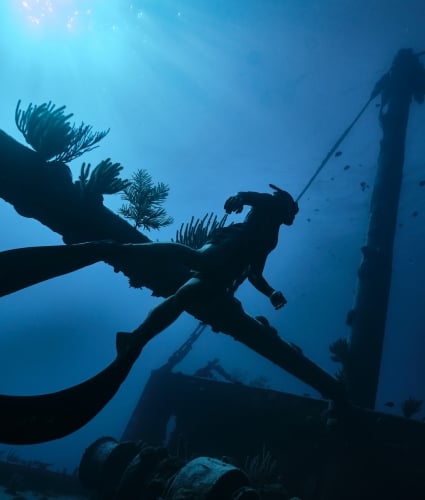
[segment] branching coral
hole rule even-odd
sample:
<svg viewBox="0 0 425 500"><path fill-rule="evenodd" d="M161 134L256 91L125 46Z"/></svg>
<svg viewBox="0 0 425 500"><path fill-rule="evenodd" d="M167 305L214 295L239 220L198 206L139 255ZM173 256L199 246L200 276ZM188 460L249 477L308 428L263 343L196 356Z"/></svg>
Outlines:
<svg viewBox="0 0 425 500"><path fill-rule="evenodd" d="M108 134L109 130L98 132L92 132L92 127L83 123L79 126L71 125L69 120L73 115L72 113L65 115L65 105L58 108L50 102L39 105L29 104L28 108L24 111L20 109L21 101L18 101L15 113L15 121L18 128L24 136L27 143L31 145L40 156L43 161L51 160L66 163L97 147L96 144Z"/></svg>
<svg viewBox="0 0 425 500"><path fill-rule="evenodd" d="M113 194L125 190L131 183L127 180L119 179L119 175L123 167L118 163L112 163L109 157L108 159L101 161L93 170L90 175L91 164L82 163L79 179L77 182L83 195L92 195Z"/></svg>
<svg viewBox="0 0 425 500"><path fill-rule="evenodd" d="M156 229L169 225L173 222L173 218L167 216L165 209L161 207L168 196L169 190L169 186L161 182L154 186L151 175L145 169L139 169L133 176L131 181L125 189L122 197L127 203L122 206L119 211L125 218L133 220L134 224L136 228L143 226L145 230Z"/></svg>
<svg viewBox="0 0 425 500"><path fill-rule="evenodd" d="M227 214L223 216L221 220L219 221L216 215L207 213L202 219L196 219L192 217L189 223L182 224L176 235L176 242L189 246L193 248L197 249L203 246L211 234L216 230L224 226L227 219Z"/></svg>

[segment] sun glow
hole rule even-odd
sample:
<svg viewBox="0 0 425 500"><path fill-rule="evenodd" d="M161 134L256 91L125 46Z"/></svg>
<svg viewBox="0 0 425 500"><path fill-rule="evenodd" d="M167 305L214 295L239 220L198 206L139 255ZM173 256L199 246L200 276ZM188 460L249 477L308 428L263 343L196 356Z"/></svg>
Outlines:
<svg viewBox="0 0 425 500"><path fill-rule="evenodd" d="M72 31L78 28L90 26L93 9L90 1L84 0L20 0L15 3L18 10L33 27L37 27L45 29L55 29Z"/></svg>

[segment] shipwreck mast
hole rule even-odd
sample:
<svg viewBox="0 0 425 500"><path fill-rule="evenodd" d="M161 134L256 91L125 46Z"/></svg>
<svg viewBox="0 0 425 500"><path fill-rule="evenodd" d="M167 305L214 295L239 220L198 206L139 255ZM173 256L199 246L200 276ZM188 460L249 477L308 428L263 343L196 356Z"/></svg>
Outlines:
<svg viewBox="0 0 425 500"><path fill-rule="evenodd" d="M374 93L381 96L380 122L383 132L378 160L378 166L370 206L370 218L366 243L362 250L363 256L358 272L358 283L354 306L348 317L348 323L351 327L350 350L350 361L346 367L348 391L352 401L364 407L373 408L375 404L383 346L392 272L393 247L396 230L397 216L403 169L406 133L410 104L413 98L419 103L423 103L425 91L425 69L419 60L419 54L414 54L411 49L401 49L395 57L391 69L377 83Z"/></svg>

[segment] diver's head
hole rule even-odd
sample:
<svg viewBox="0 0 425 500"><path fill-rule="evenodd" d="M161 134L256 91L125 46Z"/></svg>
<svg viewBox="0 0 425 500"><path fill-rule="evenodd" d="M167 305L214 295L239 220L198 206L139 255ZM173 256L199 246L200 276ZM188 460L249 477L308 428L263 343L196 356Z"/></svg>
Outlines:
<svg viewBox="0 0 425 500"><path fill-rule="evenodd" d="M277 210L280 216L281 224L290 225L294 222L295 215L299 212L299 208L298 204L288 192L283 190L279 188L273 184L268 184L274 191L273 196L277 197L276 198L277 204Z"/></svg>

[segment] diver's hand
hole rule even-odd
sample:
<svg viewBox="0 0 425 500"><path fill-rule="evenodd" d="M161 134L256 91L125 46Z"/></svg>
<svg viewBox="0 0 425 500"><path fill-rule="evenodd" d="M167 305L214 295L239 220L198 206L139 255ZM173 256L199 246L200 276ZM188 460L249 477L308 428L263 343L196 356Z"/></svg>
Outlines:
<svg viewBox="0 0 425 500"><path fill-rule="evenodd" d="M284 296L280 291L275 291L270 295L270 300L274 308L277 310L283 307L287 302L286 298Z"/></svg>
<svg viewBox="0 0 425 500"><path fill-rule="evenodd" d="M227 214L229 214L233 212L237 213L241 213L243 209L244 204L243 203L242 197L238 195L236 195L228 198L224 204L224 208Z"/></svg>

